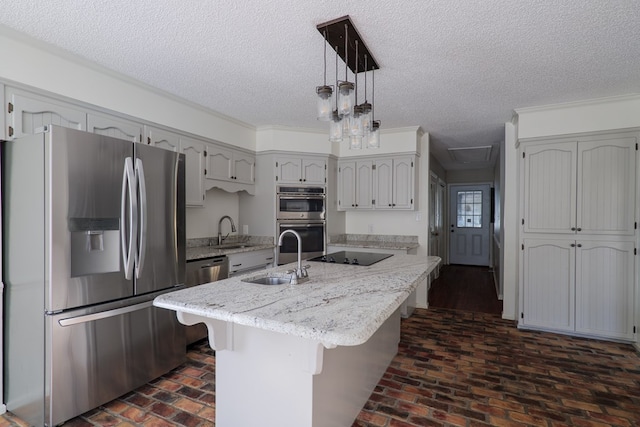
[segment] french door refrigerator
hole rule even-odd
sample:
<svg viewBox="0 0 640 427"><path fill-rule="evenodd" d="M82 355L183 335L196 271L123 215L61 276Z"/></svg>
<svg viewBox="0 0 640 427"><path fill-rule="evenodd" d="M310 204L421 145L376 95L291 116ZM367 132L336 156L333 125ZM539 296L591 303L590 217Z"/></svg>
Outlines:
<svg viewBox="0 0 640 427"><path fill-rule="evenodd" d="M5 399L8 409L33 425L54 426L111 400L178 366L186 357L184 332L171 311L154 308L151 303L155 296L185 286L184 155L153 147L57 126L46 126L44 132L3 143L3 279L5 286Z"/></svg>

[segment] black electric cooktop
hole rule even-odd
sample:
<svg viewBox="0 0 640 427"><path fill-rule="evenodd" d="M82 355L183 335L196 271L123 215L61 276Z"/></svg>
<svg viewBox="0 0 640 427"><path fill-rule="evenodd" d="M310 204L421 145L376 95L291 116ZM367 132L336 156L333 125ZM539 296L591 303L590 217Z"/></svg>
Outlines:
<svg viewBox="0 0 640 427"><path fill-rule="evenodd" d="M369 266L394 255L392 254L349 251L342 251L312 258L307 261L325 262L341 264L349 264L354 265Z"/></svg>

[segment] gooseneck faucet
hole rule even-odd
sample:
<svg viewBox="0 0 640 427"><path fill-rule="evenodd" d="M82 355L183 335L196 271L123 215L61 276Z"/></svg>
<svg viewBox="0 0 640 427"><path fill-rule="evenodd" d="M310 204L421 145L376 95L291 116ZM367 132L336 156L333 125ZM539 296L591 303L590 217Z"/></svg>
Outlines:
<svg viewBox="0 0 640 427"><path fill-rule="evenodd" d="M223 239L221 231L222 223L223 219L227 219L230 221L231 227L231 232L236 232L236 228L232 218L228 215L226 215L221 218L220 219L218 225L218 245L221 245L224 240L228 237L229 233Z"/></svg>
<svg viewBox="0 0 640 427"><path fill-rule="evenodd" d="M289 233L293 234L296 238L298 247L297 269L291 272L291 284L297 284L300 279L308 279L307 269L309 266L302 267L301 262L301 258L302 242L301 237L297 231L291 229L287 229L282 232L279 237L278 242L278 246L282 246L283 242L283 238L285 234Z"/></svg>

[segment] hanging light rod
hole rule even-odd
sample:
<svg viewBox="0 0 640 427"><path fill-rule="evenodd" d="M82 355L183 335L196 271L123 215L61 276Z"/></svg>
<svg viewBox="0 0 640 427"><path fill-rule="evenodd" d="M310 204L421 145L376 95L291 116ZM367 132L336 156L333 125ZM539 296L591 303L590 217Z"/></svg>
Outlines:
<svg viewBox="0 0 640 427"><path fill-rule="evenodd" d="M326 30L326 40L329 45L335 49L337 53L347 65L353 73L370 71L379 68L378 64L369 50L351 21L349 15L317 25L318 31L324 36ZM345 24L347 25L348 41L348 55L346 54L344 46L345 30ZM356 52L355 41L358 40L358 54L356 57ZM368 59L365 66L365 54Z"/></svg>

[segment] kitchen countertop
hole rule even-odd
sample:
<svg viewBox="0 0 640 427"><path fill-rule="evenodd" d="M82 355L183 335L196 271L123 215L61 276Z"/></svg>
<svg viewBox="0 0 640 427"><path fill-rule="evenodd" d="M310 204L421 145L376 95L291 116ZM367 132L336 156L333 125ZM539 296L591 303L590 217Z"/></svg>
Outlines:
<svg viewBox="0 0 640 427"><path fill-rule="evenodd" d="M390 249L397 250L412 250L419 247L418 236L403 236L388 235L345 234L341 235L329 236L327 246L336 246L360 248Z"/></svg>
<svg viewBox="0 0 640 427"><path fill-rule="evenodd" d="M240 243L238 244L229 244L229 246L237 246L241 245L244 247L225 248L224 245L220 247L212 246L206 246L186 247L186 261L206 258L237 253L248 252L266 249L272 249L276 246L273 244L248 244Z"/></svg>
<svg viewBox="0 0 640 427"><path fill-rule="evenodd" d="M293 263L246 275L197 286L161 295L154 300L154 305L177 311L318 341L327 346L352 346L365 343L441 261L439 257L431 257L412 255L395 255L369 267L312 262L309 271L309 281L298 285L261 285L242 282L241 278L256 278L266 274L279 275L295 266Z"/></svg>

